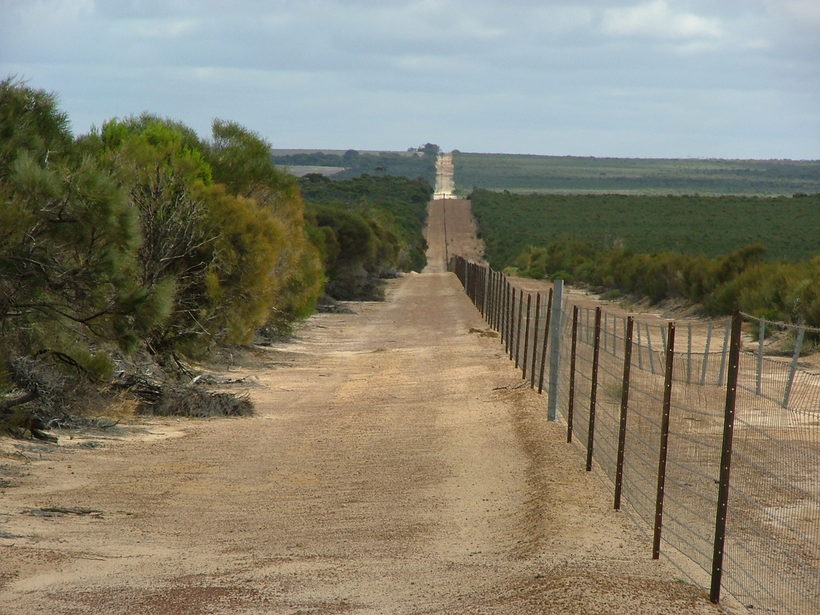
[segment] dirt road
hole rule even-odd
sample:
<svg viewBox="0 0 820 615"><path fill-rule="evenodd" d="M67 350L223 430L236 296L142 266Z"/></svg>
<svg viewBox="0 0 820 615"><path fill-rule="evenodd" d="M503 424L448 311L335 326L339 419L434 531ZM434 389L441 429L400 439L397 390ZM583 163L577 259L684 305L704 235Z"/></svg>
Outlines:
<svg viewBox="0 0 820 615"><path fill-rule="evenodd" d="M452 153L440 153L437 158L436 163L436 182L434 198L439 199L447 199L454 198L454 167Z"/></svg>
<svg viewBox="0 0 820 615"><path fill-rule="evenodd" d="M650 547L622 513L615 513L599 480L584 471L576 449L564 442L563 427L546 422L543 398L520 386L520 378L451 275L443 271L443 227L434 202L429 237L432 258L428 272L393 280L384 303L351 304L356 313L313 316L292 344L257 351L230 376L247 376L258 412L256 418L154 421L136 435L63 434L60 444L19 447L20 442L0 441L0 612L4 614L305 614L560 613L564 614L719 613L700 591L680 581L666 563L649 560Z"/></svg>

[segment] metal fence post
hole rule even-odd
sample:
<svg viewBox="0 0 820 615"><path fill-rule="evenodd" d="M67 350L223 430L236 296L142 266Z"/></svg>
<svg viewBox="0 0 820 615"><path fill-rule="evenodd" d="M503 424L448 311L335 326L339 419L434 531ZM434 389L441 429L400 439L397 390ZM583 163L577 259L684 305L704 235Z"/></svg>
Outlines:
<svg viewBox="0 0 820 615"><path fill-rule="evenodd" d="M642 352L642 348L641 331L639 326L637 332L637 357L638 369L643 370ZM627 319L627 330L629 327L629 316Z"/></svg>
<svg viewBox="0 0 820 615"><path fill-rule="evenodd" d="M737 312L733 315L729 362L729 369L727 381L725 408L717 509L716 516L710 595L710 599L713 603L717 603L720 597L727 513L734 424L739 363L742 316Z"/></svg>
<svg viewBox="0 0 820 615"><path fill-rule="evenodd" d="M614 500L614 509L619 510L621 506L625 446L627 422L627 416L632 349L633 317L629 316L627 320L627 328L624 349L624 360L622 390L620 413L618 445Z"/></svg>
<svg viewBox="0 0 820 615"><path fill-rule="evenodd" d="M692 325L690 322L687 329L688 333L687 352L687 373L686 380L687 384L692 383Z"/></svg>
<svg viewBox="0 0 820 615"><path fill-rule="evenodd" d="M507 279L505 286L503 312L504 333L503 335L505 343L505 352L509 355L510 331L510 309L512 289L511 285Z"/></svg>
<svg viewBox="0 0 820 615"><path fill-rule="evenodd" d="M713 324L710 320L707 327L707 335L705 349L703 355L703 360L702 364L700 384L704 386L706 378L711 341L713 329Z"/></svg>
<svg viewBox="0 0 820 615"><path fill-rule="evenodd" d="M531 302L532 296L529 292L527 295L526 312L526 322L524 338L524 345L523 358L521 362L522 366L522 379L526 380L527 374L528 353L529 345Z"/></svg>
<svg viewBox="0 0 820 615"><path fill-rule="evenodd" d="M553 282L554 294L552 304L552 313L550 324L552 341L550 348L550 366L548 400L548 420L553 421L557 420L558 384L560 361L560 345L562 314L563 284L563 280L556 280Z"/></svg>
<svg viewBox="0 0 820 615"><path fill-rule="evenodd" d="M668 437L673 377L675 326L674 322L670 322L668 326L666 356L666 362L660 447L657 482L656 505L654 524L653 547L652 559L659 559L662 528L664 495L666 467L668 448Z"/></svg>
<svg viewBox="0 0 820 615"><path fill-rule="evenodd" d="M724 383L724 378L726 367L727 354L731 332L732 320L730 319L725 328L724 333L724 339L721 354L721 359L717 384L717 386L722 387Z"/></svg>
<svg viewBox="0 0 820 615"><path fill-rule="evenodd" d="M567 417L567 441L569 444L572 440L575 387L576 356L578 320L579 309L577 305L573 305L572 320L571 350L570 359L570 372Z"/></svg>
<svg viewBox="0 0 820 615"><path fill-rule="evenodd" d="M518 312L516 322L514 345L514 364L516 369L518 369L521 344L521 330L523 306L523 289L519 289Z"/></svg>
<svg viewBox="0 0 820 615"><path fill-rule="evenodd" d="M650 369L652 374L655 374L655 361L654 352L652 344L650 325L645 322L645 326L647 345L649 353ZM640 328L640 323L638 325Z"/></svg>
<svg viewBox="0 0 820 615"><path fill-rule="evenodd" d="M490 276L490 271L489 266L484 266L484 283L482 293L482 306L483 304L482 314L487 321L488 315L489 300Z"/></svg>
<svg viewBox="0 0 820 615"><path fill-rule="evenodd" d="M499 293L499 277L498 272L493 271L492 309L491 310L491 327L497 331L499 330L498 317Z"/></svg>
<svg viewBox="0 0 820 615"><path fill-rule="evenodd" d="M789 400L802 347L803 340L805 332L805 326L801 325L798 329L796 336L795 346L786 386L784 391L784 395L782 405L783 408L788 408Z"/></svg>
<svg viewBox="0 0 820 615"><path fill-rule="evenodd" d="M593 349L589 414L587 448L586 470L591 472L592 468L594 442L594 436L596 412L598 371L599 363L601 322L601 309L599 305L595 310Z"/></svg>
<svg viewBox="0 0 820 615"><path fill-rule="evenodd" d="M756 391L758 397L762 392L762 378L763 364L765 340L765 336L766 320L760 317L759 322L759 341L757 357Z"/></svg>
<svg viewBox="0 0 820 615"><path fill-rule="evenodd" d="M543 383L545 371L546 357L547 347L549 339L550 329L552 314L552 309L554 290L555 289L551 288L549 289L546 313L546 318L544 330L544 337L542 346L538 393L541 394L543 389Z"/></svg>
<svg viewBox="0 0 820 615"><path fill-rule="evenodd" d="M539 326L541 300L540 291L536 295L535 316L532 351L532 356L530 374L530 384L531 388L534 388L535 378L535 372L537 356L538 324Z"/></svg>

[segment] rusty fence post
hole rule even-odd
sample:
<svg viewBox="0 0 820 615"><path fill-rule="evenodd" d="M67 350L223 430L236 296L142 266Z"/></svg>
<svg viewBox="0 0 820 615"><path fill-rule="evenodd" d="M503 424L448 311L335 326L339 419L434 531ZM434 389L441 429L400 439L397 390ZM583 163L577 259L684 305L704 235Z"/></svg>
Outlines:
<svg viewBox="0 0 820 615"><path fill-rule="evenodd" d="M509 345L510 337L509 333L510 313L510 305L511 301L510 297L512 290L509 280L505 280L503 313L504 331L505 352L509 355Z"/></svg>
<svg viewBox="0 0 820 615"><path fill-rule="evenodd" d="M524 292L523 289L519 289L519 293L518 310L516 324L515 335L514 358L514 363L516 370L519 366L519 358L521 346L521 330L523 306L523 296Z"/></svg>
<svg viewBox="0 0 820 615"><path fill-rule="evenodd" d="M570 370L567 417L567 442L571 443L572 440L575 388L576 356L577 346L577 334L579 309L577 305L573 305L572 320L571 350L570 353Z"/></svg>
<svg viewBox="0 0 820 615"><path fill-rule="evenodd" d="M496 330L501 334L502 328L502 323L501 319L503 298L503 274L497 271L496 276L495 303L495 313L494 317Z"/></svg>
<svg viewBox="0 0 820 615"><path fill-rule="evenodd" d="M756 368L756 384L755 391L758 396L762 395L763 368L764 362L765 339L766 335L766 320L763 318L759 318L759 329Z"/></svg>
<svg viewBox="0 0 820 615"><path fill-rule="evenodd" d="M594 436L596 412L598 372L600 348L601 316L602 311L599 305L595 310L593 349L589 414L586 466L586 471L592 471L594 443Z"/></svg>
<svg viewBox="0 0 820 615"><path fill-rule="evenodd" d="M528 351L529 345L531 304L532 296L529 292L527 295L526 312L526 322L524 338L524 344L523 357L521 362L522 368L522 379L526 380L527 376Z"/></svg>
<svg viewBox="0 0 820 615"><path fill-rule="evenodd" d="M477 275L476 266L473 262L469 264L470 270L469 278L470 280L470 297L475 306L476 305L477 285Z"/></svg>
<svg viewBox="0 0 820 615"><path fill-rule="evenodd" d="M733 433L735 415L737 382L738 378L742 317L738 311L733 316L732 323L724 418L724 422L718 495L715 529L710 594L710 602L718 603L720 597L729 492Z"/></svg>
<svg viewBox="0 0 820 615"><path fill-rule="evenodd" d="M534 388L536 363L537 359L537 351L538 329L540 315L541 299L540 292L536 292L536 297L535 316L533 329L534 329L533 333L532 354L530 374L530 385L531 389Z"/></svg>
<svg viewBox="0 0 820 615"><path fill-rule="evenodd" d="M543 389L543 384L546 360L546 355L549 338L549 334L551 322L553 297L553 289L550 287L548 295L544 333L541 356L541 360L538 393L541 394Z"/></svg>
<svg viewBox="0 0 820 615"><path fill-rule="evenodd" d="M671 321L668 325L664 390L660 445L658 468L655 517L654 522L653 547L652 559L659 559L662 528L664 494L668 447L668 437L671 403L674 356L675 324Z"/></svg>
<svg viewBox="0 0 820 615"><path fill-rule="evenodd" d="M497 303L496 291L498 286L498 277L491 267L490 270L490 276L489 305L487 309L487 318L491 329L496 329L495 320L495 310Z"/></svg>
<svg viewBox="0 0 820 615"><path fill-rule="evenodd" d="M516 319L516 305L517 289L512 286L512 297L510 309L509 345L508 351L508 355L511 361L513 358L515 341Z"/></svg>
<svg viewBox="0 0 820 615"><path fill-rule="evenodd" d="M626 338L624 348L624 359L622 389L619 423L619 430L614 499L614 509L619 510L621 506L625 446L627 425L627 416L630 380L630 374L632 351L632 342L634 319L630 315L627 320Z"/></svg>
<svg viewBox="0 0 820 615"><path fill-rule="evenodd" d="M498 285L498 278L492 268L490 266L490 279L489 302L487 309L487 321L490 325L490 329L496 329L495 322L495 310L497 303L496 292Z"/></svg>
<svg viewBox="0 0 820 615"><path fill-rule="evenodd" d="M485 320L489 323L489 309L491 301L491 293L490 293L492 278L492 271L488 264L485 268L485 275L484 298L484 316Z"/></svg>

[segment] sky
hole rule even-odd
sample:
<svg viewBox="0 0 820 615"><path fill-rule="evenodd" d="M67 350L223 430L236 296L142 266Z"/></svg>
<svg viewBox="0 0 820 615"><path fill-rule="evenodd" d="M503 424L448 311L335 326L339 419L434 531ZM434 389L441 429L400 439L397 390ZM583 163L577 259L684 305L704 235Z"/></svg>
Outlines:
<svg viewBox="0 0 820 615"><path fill-rule="evenodd" d="M207 139L213 118L236 121L265 138L275 148L402 150L431 142L449 150L583 156L820 159L820 0L0 0L0 78L14 75L56 95L77 136L110 119L149 112L183 122Z"/></svg>

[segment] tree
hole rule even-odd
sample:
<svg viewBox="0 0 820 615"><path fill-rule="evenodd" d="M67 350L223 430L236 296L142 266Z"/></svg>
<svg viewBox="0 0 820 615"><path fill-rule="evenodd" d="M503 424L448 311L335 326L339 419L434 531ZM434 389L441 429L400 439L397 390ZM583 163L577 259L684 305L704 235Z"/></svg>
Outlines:
<svg viewBox="0 0 820 615"><path fill-rule="evenodd" d="M53 94L27 87L23 81L10 77L0 81L0 178L6 178L11 171L12 163L23 152L27 152L31 157L42 165L57 161L68 153L72 142L67 115L58 110L56 98Z"/></svg>
<svg viewBox="0 0 820 615"><path fill-rule="evenodd" d="M163 307L141 289L135 276L140 236L137 215L115 177L91 158L74 160L64 115L58 111L51 95L8 80L0 84L0 97L3 101L0 132L11 140L4 142L0 156L0 362L0 422L7 422L15 416L35 434L43 424L38 411L57 401L66 406L65 387L81 378L104 378L112 366L102 348L115 342L125 349L132 347L143 330L164 316ZM64 378L66 371L73 373L73 379ZM23 405L38 400L36 405Z"/></svg>
<svg viewBox="0 0 820 615"><path fill-rule="evenodd" d="M269 273L276 281L278 290L270 307L268 326L272 331L280 333L288 331L293 321L311 314L326 282L318 250L307 238L303 201L296 178L276 168L272 161L270 144L256 134L233 122L215 120L212 127L213 139L208 150L208 158L212 166L215 180L225 184L231 192L252 200L281 227L282 232L278 237L278 260Z"/></svg>

